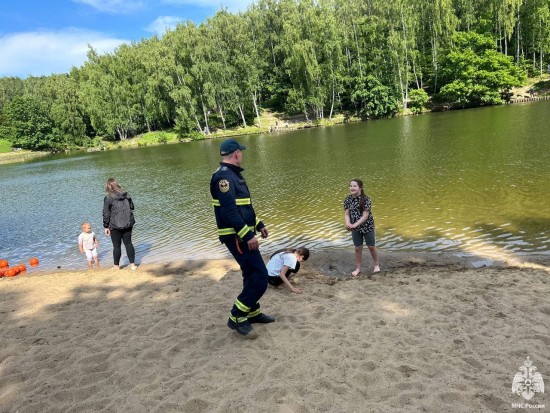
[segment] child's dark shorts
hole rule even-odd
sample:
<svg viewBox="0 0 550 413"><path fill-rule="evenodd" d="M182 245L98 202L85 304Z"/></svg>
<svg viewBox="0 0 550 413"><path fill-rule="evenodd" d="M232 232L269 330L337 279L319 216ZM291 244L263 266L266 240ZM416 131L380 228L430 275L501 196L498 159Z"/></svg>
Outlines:
<svg viewBox="0 0 550 413"><path fill-rule="evenodd" d="M268 284L269 284L273 286L278 286L282 284L283 280L278 276L268 276ZM288 279L289 279L300 270L300 264L298 261L294 270L290 269L288 269L285 275Z"/></svg>
<svg viewBox="0 0 550 413"><path fill-rule="evenodd" d="M368 246L373 248L376 244L375 239L375 231L373 230L371 231L366 233L362 233L358 231L351 231L352 235L352 238L354 246L357 247L362 246L363 242Z"/></svg>
<svg viewBox="0 0 550 413"><path fill-rule="evenodd" d="M268 284L272 285L273 286L278 286L282 284L283 282L283 280L278 276L268 276Z"/></svg>

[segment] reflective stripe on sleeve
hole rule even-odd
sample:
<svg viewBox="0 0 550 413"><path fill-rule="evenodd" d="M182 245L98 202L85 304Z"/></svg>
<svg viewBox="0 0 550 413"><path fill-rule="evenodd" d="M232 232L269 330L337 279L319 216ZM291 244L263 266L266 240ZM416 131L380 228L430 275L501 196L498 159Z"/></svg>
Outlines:
<svg viewBox="0 0 550 413"><path fill-rule="evenodd" d="M251 205L251 198L236 198L235 200L235 204L239 206L250 205ZM212 199L212 205L216 207L217 206L221 206L221 204L219 200L217 199Z"/></svg>
<svg viewBox="0 0 550 413"><path fill-rule="evenodd" d="M248 231L254 231L254 227L246 226L237 233L234 228L219 228L218 231L218 236L230 235L234 234L239 234L244 233L245 236ZM240 239L241 238L243 237L239 235Z"/></svg>
<svg viewBox="0 0 550 413"><path fill-rule="evenodd" d="M250 231L250 229L248 225L245 225L237 234L238 237L242 239L243 239L246 234Z"/></svg>

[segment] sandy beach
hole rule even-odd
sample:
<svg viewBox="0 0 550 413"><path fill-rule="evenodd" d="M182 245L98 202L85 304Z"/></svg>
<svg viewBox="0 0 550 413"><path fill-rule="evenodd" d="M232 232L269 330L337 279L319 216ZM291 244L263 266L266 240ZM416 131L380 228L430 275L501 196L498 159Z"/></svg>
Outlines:
<svg viewBox="0 0 550 413"><path fill-rule="evenodd" d="M508 265L474 268L470 262L430 255L381 253L382 273L352 279L353 250L314 252L295 279L304 294L291 294L288 290L269 287L262 301L263 311L277 318L275 323L255 326L253 337L243 338L226 326L228 312L242 284L241 274L233 260L175 262L141 266L137 271L121 270L38 272L0 280L0 411L5 412L376 412L500 412L523 411L512 404L546 405L537 411L550 411L549 394L537 394L529 401L511 392L512 380L528 355L550 386L550 257Z"/></svg>

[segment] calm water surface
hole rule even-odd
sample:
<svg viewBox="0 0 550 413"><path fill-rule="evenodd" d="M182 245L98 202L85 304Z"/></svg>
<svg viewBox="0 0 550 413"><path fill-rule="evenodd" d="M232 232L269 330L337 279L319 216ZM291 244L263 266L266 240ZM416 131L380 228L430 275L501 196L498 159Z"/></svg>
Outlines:
<svg viewBox="0 0 550 413"><path fill-rule="evenodd" d="M268 253L283 246L305 245L311 248L351 248L350 236L344 228L342 201L348 193L348 181L354 177L363 179L367 194L372 198L378 245L383 250L438 251L461 255L550 255L548 232L550 225L550 102L543 102L423 115L278 134L243 137L239 139L247 148L243 165L256 210L270 230L271 236L262 242L262 252ZM81 222L90 221L100 240L100 258L105 266L112 265L110 238L103 235L101 215L105 180L113 175L133 197L136 205L136 224L134 235L138 263L224 257L226 253L217 240L209 189L209 180L219 161L219 139L192 143L55 157L23 164L0 165L0 257L14 262L27 262L31 255L41 259L41 268L86 268L85 258L78 253L77 240Z"/></svg>

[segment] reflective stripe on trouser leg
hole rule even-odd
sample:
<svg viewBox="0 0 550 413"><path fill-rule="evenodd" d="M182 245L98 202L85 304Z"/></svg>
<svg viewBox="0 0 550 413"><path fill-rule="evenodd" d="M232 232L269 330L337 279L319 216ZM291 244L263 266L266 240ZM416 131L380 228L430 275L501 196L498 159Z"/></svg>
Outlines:
<svg viewBox="0 0 550 413"><path fill-rule="evenodd" d="M254 317L261 314L261 310L258 302L257 305L257 309L253 311L250 311L248 315L248 318Z"/></svg>
<svg viewBox="0 0 550 413"><path fill-rule="evenodd" d="M230 313L229 317L232 321L236 323L240 323L248 320L248 317L244 316L245 317L236 317L232 314Z"/></svg>
<svg viewBox="0 0 550 413"><path fill-rule="evenodd" d="M234 304L241 312L245 313L249 313L250 311L250 307L247 306L237 299Z"/></svg>
<svg viewBox="0 0 550 413"><path fill-rule="evenodd" d="M259 250L250 251L246 242L241 243L242 254L239 253L234 239L228 239L224 243L240 266L243 278L243 289L237 298L231 312L234 317L250 316L249 312L255 312L259 310L260 306L259 302L266 290L268 285L267 280L267 270ZM242 305L244 307L238 308ZM247 309L249 311L242 311Z"/></svg>

